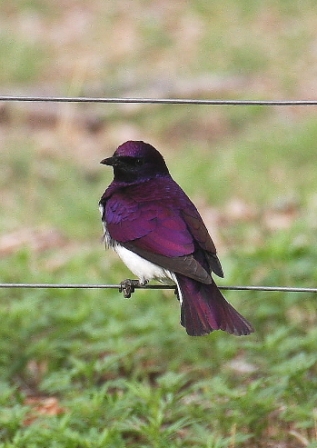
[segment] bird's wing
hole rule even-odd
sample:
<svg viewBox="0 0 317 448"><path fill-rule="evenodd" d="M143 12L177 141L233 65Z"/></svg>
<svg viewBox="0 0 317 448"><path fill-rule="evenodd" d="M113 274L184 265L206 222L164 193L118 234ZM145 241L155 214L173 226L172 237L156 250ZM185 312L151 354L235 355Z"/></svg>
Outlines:
<svg viewBox="0 0 317 448"><path fill-rule="evenodd" d="M215 246L203 221L199 213L192 203L192 206L182 210L181 214L189 230L193 237L198 243L201 248L206 251L210 267L213 272L220 277L224 277L223 270L219 259L216 254L216 250Z"/></svg>
<svg viewBox="0 0 317 448"><path fill-rule="evenodd" d="M179 273L204 283L211 283L211 276L203 266L195 259L195 252L198 247L185 221L176 207L163 201L154 200L140 203L123 194L117 193L107 200L104 204L104 220L111 238L133 252L153 263L173 272Z"/></svg>

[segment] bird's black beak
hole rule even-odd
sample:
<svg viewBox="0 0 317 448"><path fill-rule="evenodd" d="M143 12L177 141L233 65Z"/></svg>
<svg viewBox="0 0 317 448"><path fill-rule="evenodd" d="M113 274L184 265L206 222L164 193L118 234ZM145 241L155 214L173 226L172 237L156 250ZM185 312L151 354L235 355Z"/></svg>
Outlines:
<svg viewBox="0 0 317 448"><path fill-rule="evenodd" d="M110 166L114 166L116 162L116 158L114 157L111 157L103 159L100 163L106 165Z"/></svg>

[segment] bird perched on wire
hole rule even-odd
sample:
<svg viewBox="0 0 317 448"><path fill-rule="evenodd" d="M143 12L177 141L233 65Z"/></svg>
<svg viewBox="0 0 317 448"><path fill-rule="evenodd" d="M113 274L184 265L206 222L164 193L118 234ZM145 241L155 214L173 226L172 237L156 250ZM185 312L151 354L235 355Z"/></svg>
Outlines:
<svg viewBox="0 0 317 448"><path fill-rule="evenodd" d="M223 296L212 278L211 272L223 278L222 266L217 256L215 246L201 217L195 206L181 188L172 178L161 154L151 145L142 141L127 141L117 148L114 155L100 162L113 167L114 179L104 193L99 203L104 229L104 236L107 246L113 248L132 272L137 276L139 280L125 280L121 284L129 297L134 285L143 285L152 279L173 281L177 287L177 293L181 306L181 322L190 336L204 335L219 329L237 335L247 335L253 331L251 324L230 305Z"/></svg>

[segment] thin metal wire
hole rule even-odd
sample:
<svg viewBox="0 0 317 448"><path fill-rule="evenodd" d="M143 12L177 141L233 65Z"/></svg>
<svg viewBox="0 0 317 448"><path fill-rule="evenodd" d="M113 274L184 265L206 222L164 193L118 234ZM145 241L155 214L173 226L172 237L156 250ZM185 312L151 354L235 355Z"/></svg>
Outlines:
<svg viewBox="0 0 317 448"><path fill-rule="evenodd" d="M71 103L101 103L124 104L159 104L190 105L213 105L252 106L317 106L317 100L234 100L210 99L166 98L125 98L93 97L70 97L48 96L22 96L2 95L0 97L0 101L9 102L48 102Z"/></svg>
<svg viewBox="0 0 317 448"><path fill-rule="evenodd" d="M166 98L120 98L98 97L69 97L47 96L14 96L10 95L6 96L0 95L0 101L7 102L47 102L70 103L100 103L123 104L163 104L186 105L215 105L250 106L317 106L317 100L222 100L216 99L212 100L200 99ZM72 284L24 283L0 283L0 288L14 288L59 289L119 289L121 285L109 284ZM246 291L260 291L283 292L317 293L317 288L276 287L274 286L221 286L218 288L223 290ZM142 286L135 286L136 289L175 289L175 286L169 285L146 285Z"/></svg>
<svg viewBox="0 0 317 448"><path fill-rule="evenodd" d="M67 284L33 283L0 283L0 288L18 288L51 289L118 289L122 286L118 284L71 284L65 283ZM225 290L242 291L257 291L280 292L317 293L317 288L296 287L262 286L253 286L248 285L244 286L219 286L219 289ZM175 285L157 285L153 285L135 286L136 289L175 289Z"/></svg>

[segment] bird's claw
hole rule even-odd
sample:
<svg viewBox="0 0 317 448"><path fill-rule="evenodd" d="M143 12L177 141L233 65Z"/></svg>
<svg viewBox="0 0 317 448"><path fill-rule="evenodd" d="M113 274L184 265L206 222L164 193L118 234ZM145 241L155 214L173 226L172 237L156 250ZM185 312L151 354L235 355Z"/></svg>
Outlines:
<svg viewBox="0 0 317 448"><path fill-rule="evenodd" d="M119 292L121 293L122 291L124 298L130 298L132 294L135 290L135 287L139 287L140 286L140 282L139 280L125 279L120 284Z"/></svg>

